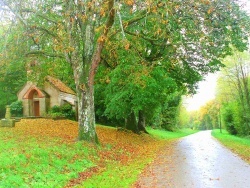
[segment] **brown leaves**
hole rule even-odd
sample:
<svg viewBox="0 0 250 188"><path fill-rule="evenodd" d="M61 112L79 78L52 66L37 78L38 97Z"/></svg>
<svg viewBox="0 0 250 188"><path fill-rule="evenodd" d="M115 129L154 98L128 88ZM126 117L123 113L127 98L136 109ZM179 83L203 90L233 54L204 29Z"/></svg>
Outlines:
<svg viewBox="0 0 250 188"><path fill-rule="evenodd" d="M113 164L118 164L122 166L127 166L132 164L140 164L143 162L148 161L154 157L159 149L165 144L165 142L157 140L146 134L138 135L128 131L119 131L115 128L96 125L97 133L102 147L96 147L90 144L84 143L84 147L91 148L91 150L95 150L90 155L91 159L97 166L85 172L79 174L79 178L73 179L69 182L67 186L70 187L76 185L95 174L100 173L106 169L108 165ZM61 143L61 142L66 143L68 147L76 143L76 139L78 134L78 123L74 121L66 120L38 119L22 119L20 122L16 123L16 127L12 129L14 134L12 135L19 135L20 143L28 137L32 137L41 142L55 138L58 138L58 142ZM61 154L58 154L57 158L61 158Z"/></svg>
<svg viewBox="0 0 250 188"><path fill-rule="evenodd" d="M126 49L124 50L129 50L130 46L130 43L128 42L126 42L124 48Z"/></svg>
<svg viewBox="0 0 250 188"><path fill-rule="evenodd" d="M100 126L96 127L99 139L104 149L98 150L99 156L101 161L105 162L106 161L113 160L121 162L122 164L126 164L136 158L145 157L143 158L151 157L159 148L163 143L163 142L154 139L149 135L137 135L131 132L119 131L115 128ZM41 137L49 137L60 138L64 142L72 143L76 141L78 134L78 123L74 121L66 120L39 119L38 119L22 119L20 122L16 123L16 126L14 130L16 133L34 137L38 138Z"/></svg>
<svg viewBox="0 0 250 188"><path fill-rule="evenodd" d="M101 35L98 39L98 43L102 43L105 42L106 38L104 35Z"/></svg>
<svg viewBox="0 0 250 188"><path fill-rule="evenodd" d="M63 139L66 141L74 141L77 137L78 132L77 127L77 122L66 120L60 120L42 119L22 119L21 122L16 123L15 131L22 132L29 135L30 136L39 137L43 136L44 137L58 137Z"/></svg>
<svg viewBox="0 0 250 188"><path fill-rule="evenodd" d="M97 173L100 169L97 167L93 167L91 168L90 168L87 170L79 174L79 177L75 179L70 180L70 183L69 181L68 185L65 186L65 188L68 188L73 187L79 184L83 181L90 177L95 173Z"/></svg>
<svg viewBox="0 0 250 188"><path fill-rule="evenodd" d="M209 14L211 14L214 10L214 8L212 7L206 12Z"/></svg>

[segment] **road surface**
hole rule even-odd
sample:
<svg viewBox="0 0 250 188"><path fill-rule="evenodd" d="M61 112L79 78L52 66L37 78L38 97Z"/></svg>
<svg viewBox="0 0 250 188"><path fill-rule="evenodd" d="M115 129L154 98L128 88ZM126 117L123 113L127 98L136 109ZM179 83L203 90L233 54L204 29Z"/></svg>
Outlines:
<svg viewBox="0 0 250 188"><path fill-rule="evenodd" d="M204 131L185 137L177 142L170 153L168 148L160 154L152 164L147 167L140 177L138 181L134 186L144 188L148 187L153 188L153 187L158 188L250 188L250 165L245 162L223 146L215 139L211 135L211 131Z"/></svg>

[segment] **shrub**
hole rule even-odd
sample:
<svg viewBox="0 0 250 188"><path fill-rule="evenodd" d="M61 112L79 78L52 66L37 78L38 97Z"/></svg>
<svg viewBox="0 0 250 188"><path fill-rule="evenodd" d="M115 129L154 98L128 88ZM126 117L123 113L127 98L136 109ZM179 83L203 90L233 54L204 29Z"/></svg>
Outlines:
<svg viewBox="0 0 250 188"><path fill-rule="evenodd" d="M65 104L61 106L53 106L49 111L48 115L54 119L63 118L74 120L75 120L75 111L73 110L71 105L69 104Z"/></svg>
<svg viewBox="0 0 250 188"><path fill-rule="evenodd" d="M238 132L236 126L235 127L234 117L234 113L232 104L227 104L229 105L225 106L223 114L223 118L226 128L229 133L233 135L237 135Z"/></svg>
<svg viewBox="0 0 250 188"><path fill-rule="evenodd" d="M10 108L12 116L21 117L23 114L23 106L22 101L16 101L12 103L11 102Z"/></svg>
<svg viewBox="0 0 250 188"><path fill-rule="evenodd" d="M49 111L49 112L53 113L57 113L61 111L60 108L61 107L56 105L52 107Z"/></svg>

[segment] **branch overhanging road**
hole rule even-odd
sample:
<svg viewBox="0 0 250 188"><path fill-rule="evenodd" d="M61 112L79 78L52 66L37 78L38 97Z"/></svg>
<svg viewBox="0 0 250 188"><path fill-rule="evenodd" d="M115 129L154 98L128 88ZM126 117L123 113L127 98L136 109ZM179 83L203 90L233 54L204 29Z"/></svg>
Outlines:
<svg viewBox="0 0 250 188"><path fill-rule="evenodd" d="M250 165L245 162L222 145L215 139L211 135L211 131L204 131L188 136L176 142L171 150L168 148L159 155L151 165L149 165L141 175L138 181L134 186L144 188L150 187L161 188L250 188Z"/></svg>

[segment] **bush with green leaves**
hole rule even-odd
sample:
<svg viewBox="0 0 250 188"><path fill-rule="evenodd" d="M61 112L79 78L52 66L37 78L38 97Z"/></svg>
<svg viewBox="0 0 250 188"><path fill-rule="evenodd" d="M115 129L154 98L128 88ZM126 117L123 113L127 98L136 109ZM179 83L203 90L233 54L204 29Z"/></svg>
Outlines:
<svg viewBox="0 0 250 188"><path fill-rule="evenodd" d="M12 116L21 117L23 114L23 106L22 101L18 101L20 100L16 101L12 103L11 102L10 108Z"/></svg>
<svg viewBox="0 0 250 188"><path fill-rule="evenodd" d="M48 113L49 117L51 117L55 119L60 118L64 118L74 120L76 119L76 115L74 110L73 110L71 105L69 104L65 104L61 106L56 106L56 105L51 108Z"/></svg>
<svg viewBox="0 0 250 188"><path fill-rule="evenodd" d="M223 120L226 128L229 133L233 135L237 135L238 133L237 127L235 123L234 108L234 104L232 103L228 103L228 104L224 106L223 111Z"/></svg>

